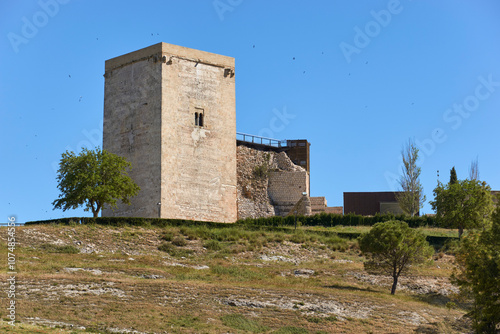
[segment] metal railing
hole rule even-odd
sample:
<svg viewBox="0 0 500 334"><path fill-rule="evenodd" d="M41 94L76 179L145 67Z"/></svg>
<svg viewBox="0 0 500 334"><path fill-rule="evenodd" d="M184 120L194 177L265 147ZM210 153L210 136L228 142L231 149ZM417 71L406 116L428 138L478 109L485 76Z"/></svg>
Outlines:
<svg viewBox="0 0 500 334"><path fill-rule="evenodd" d="M237 132L236 137L236 139L242 141L250 143L268 146L275 147L279 148L288 146L287 145L287 141L285 140L281 140L263 137L253 135Z"/></svg>

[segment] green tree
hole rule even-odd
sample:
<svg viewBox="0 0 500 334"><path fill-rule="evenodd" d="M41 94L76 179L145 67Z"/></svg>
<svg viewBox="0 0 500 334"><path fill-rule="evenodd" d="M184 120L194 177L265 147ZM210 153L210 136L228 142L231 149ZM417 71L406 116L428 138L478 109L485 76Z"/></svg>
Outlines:
<svg viewBox="0 0 500 334"><path fill-rule="evenodd" d="M400 207L404 212L412 217L419 212L420 208L422 208L426 198L423 192L423 188L419 179L421 172L421 168L417 166L418 156L419 150L412 139L410 139L401 152L403 163L402 171L403 173L399 181L401 188L401 192L396 195L396 199L398 202Z"/></svg>
<svg viewBox="0 0 500 334"><path fill-rule="evenodd" d="M430 202L432 208L436 213L436 219L441 226L447 228L457 228L459 233L459 239L462 236L464 229L471 229L483 227L488 218L490 218L493 208L492 196L490 187L484 182L473 180L459 180L457 183L444 185L439 182L434 191L435 200Z"/></svg>
<svg viewBox="0 0 500 334"><path fill-rule="evenodd" d="M360 250L368 258L364 265L366 271L378 274L387 274L392 276L393 280L393 284L391 290L391 294L395 294L399 277L403 273L407 271L411 265L422 263L429 259L434 252L433 248L428 244L425 237L419 230L411 229L406 222L399 221L388 221L375 224L369 232L362 235L359 239Z"/></svg>
<svg viewBox="0 0 500 334"><path fill-rule="evenodd" d="M97 148L95 151L84 148L78 156L73 152L66 152L62 154L62 158L59 164L58 177L58 188L61 192L58 199L53 202L54 209L61 209L65 211L69 209L75 209L80 206L85 206L85 211L91 210L94 217L98 217L99 212L105 204L115 208L117 200L121 199L123 203L130 204L130 197L136 196L140 189L127 174L127 168L130 168L130 164L124 158Z"/></svg>
<svg viewBox="0 0 500 334"><path fill-rule="evenodd" d="M458 285L462 294L467 297L472 298L473 302L472 312L468 313L473 318L473 323L476 333L498 333L500 325L500 209L498 206L492 218L492 224L482 231L478 231L470 233L463 238L459 249L456 255L456 260L457 266L451 280Z"/></svg>
<svg viewBox="0 0 500 334"><path fill-rule="evenodd" d="M452 169L450 171L450 179L449 184L454 184L458 182L457 174L455 168L456 167L452 167Z"/></svg>

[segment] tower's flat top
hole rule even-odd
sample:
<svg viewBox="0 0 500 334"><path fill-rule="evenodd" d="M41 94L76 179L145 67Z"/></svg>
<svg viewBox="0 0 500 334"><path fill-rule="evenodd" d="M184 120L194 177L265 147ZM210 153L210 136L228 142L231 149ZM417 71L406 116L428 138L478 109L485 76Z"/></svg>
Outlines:
<svg viewBox="0 0 500 334"><path fill-rule="evenodd" d="M235 62L234 58L217 54L184 47L166 43L158 43L142 49L135 51L110 59L105 62L105 70L106 72L125 65L131 63L144 59L157 54L168 57L172 56L204 63L220 67L225 67L234 68Z"/></svg>

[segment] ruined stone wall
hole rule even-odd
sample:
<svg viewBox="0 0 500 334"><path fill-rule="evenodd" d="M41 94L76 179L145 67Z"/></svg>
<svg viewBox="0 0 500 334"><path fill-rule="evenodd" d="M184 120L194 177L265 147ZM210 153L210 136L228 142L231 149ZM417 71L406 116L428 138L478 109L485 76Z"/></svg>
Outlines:
<svg viewBox="0 0 500 334"><path fill-rule="evenodd" d="M309 174L303 168L292 163L285 152L277 153L271 151L266 152L241 145L237 147L238 207L238 218L241 219L249 217L253 218L266 217L277 215L285 216L301 198L303 192L307 192L309 188Z"/></svg>
<svg viewBox="0 0 500 334"><path fill-rule="evenodd" d="M304 170L302 171L274 171L270 172L268 190L269 197L274 205L276 215L286 216L295 205L303 196L303 192L305 192L309 195L308 191L309 187L309 174Z"/></svg>

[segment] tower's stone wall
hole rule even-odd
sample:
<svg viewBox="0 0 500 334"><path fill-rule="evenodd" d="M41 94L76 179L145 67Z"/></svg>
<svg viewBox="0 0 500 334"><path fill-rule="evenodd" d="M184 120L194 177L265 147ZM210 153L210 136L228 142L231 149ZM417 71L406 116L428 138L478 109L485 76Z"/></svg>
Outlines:
<svg viewBox="0 0 500 334"><path fill-rule="evenodd" d="M131 163L133 167L129 174L141 189L139 195L134 197L130 206L119 203L115 211L105 207L102 212L104 216L158 217L158 208L157 203L161 201L160 183L161 179L161 141L162 131L161 126L162 114L161 94L161 84L162 67L160 63L149 57L115 68L109 68L106 63L104 110L103 139L103 149L124 157Z"/></svg>
<svg viewBox="0 0 500 334"><path fill-rule="evenodd" d="M106 61L103 148L124 157L132 163L133 168L130 175L141 188L139 195L133 198L131 207L120 205L116 211L104 210L102 215L153 217L228 222L233 222L237 219L236 178L236 126L235 103L234 58L227 57L164 43L162 43Z"/></svg>

